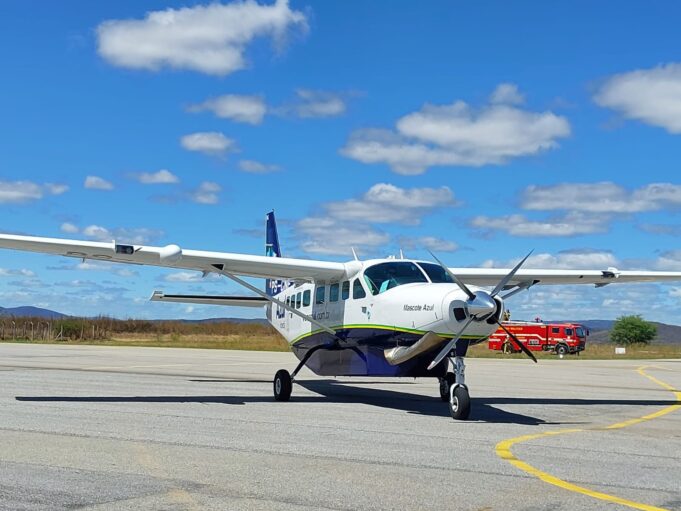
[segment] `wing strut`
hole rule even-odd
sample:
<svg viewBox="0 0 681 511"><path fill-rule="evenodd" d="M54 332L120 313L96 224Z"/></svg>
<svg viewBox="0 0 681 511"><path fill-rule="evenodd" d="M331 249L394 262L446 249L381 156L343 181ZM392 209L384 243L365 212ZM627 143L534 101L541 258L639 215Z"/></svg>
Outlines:
<svg viewBox="0 0 681 511"><path fill-rule="evenodd" d="M317 321L309 315L303 313L298 310L287 305L283 302L269 295L265 292L242 279L224 270L224 266L221 264L214 264L213 267L215 268L216 272L234 281L273 303L278 305L292 313L297 315L302 318L317 326L328 333L336 336L336 331Z"/></svg>

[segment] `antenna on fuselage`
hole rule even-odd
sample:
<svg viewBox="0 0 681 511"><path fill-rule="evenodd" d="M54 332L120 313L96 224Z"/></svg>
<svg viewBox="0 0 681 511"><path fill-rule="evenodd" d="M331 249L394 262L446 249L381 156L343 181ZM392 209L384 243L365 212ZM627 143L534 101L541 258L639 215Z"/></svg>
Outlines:
<svg viewBox="0 0 681 511"><path fill-rule="evenodd" d="M351 247L352 255L353 253L354 260L359 261L359 259L355 250L354 247Z"/></svg>
<svg viewBox="0 0 681 511"><path fill-rule="evenodd" d="M400 248L399 253L400 258L401 260L405 259L405 258L402 248Z"/></svg>

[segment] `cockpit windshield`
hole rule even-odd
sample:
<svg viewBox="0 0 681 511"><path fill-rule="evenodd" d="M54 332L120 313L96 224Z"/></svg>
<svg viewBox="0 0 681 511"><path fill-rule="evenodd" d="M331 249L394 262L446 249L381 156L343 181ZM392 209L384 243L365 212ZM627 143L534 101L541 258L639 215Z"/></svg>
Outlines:
<svg viewBox="0 0 681 511"><path fill-rule="evenodd" d="M364 279L372 294L376 295L398 286L411 283L426 283L427 279L421 270L413 262L390 262L377 264L366 269L364 273Z"/></svg>
<svg viewBox="0 0 681 511"><path fill-rule="evenodd" d="M454 283L450 276L445 271L439 264L419 262L418 264L424 271L428 276L432 283Z"/></svg>

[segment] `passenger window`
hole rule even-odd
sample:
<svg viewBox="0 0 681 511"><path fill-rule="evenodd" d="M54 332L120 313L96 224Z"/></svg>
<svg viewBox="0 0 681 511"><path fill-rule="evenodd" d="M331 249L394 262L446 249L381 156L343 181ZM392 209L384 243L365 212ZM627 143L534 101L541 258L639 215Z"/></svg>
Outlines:
<svg viewBox="0 0 681 511"><path fill-rule="evenodd" d="M332 302L337 302L339 298L339 283L335 283L330 285L329 301Z"/></svg>
<svg viewBox="0 0 681 511"><path fill-rule="evenodd" d="M323 304L325 300L325 286L318 286L316 290L316 293L315 304Z"/></svg>
<svg viewBox="0 0 681 511"><path fill-rule="evenodd" d="M359 280L360 279L355 279L353 282L353 299L359 299L364 298L366 297L366 293Z"/></svg>
<svg viewBox="0 0 681 511"><path fill-rule="evenodd" d="M303 307L307 307L310 305L311 301L311 291L309 290L305 290L303 293Z"/></svg>
<svg viewBox="0 0 681 511"><path fill-rule="evenodd" d="M341 293L341 298L342 300L346 300L349 298L350 294L350 282L345 280L342 284Z"/></svg>
<svg viewBox="0 0 681 511"><path fill-rule="evenodd" d="M299 291L295 296L295 308L298 309L301 307L301 302L302 302L301 298L301 294Z"/></svg>
<svg viewBox="0 0 681 511"><path fill-rule="evenodd" d="M552 333L554 334L558 334L560 332L560 328L558 327L552 327Z"/></svg>

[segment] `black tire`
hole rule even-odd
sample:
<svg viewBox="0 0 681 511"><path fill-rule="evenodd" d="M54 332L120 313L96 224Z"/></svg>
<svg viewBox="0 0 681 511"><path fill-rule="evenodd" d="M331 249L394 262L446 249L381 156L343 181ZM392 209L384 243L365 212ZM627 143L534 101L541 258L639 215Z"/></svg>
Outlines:
<svg viewBox="0 0 681 511"><path fill-rule="evenodd" d="M449 401L450 414L454 420L468 420L470 413L471 405L469 393L466 387L462 386L456 386L451 394L451 397Z"/></svg>
<svg viewBox="0 0 681 511"><path fill-rule="evenodd" d="M569 353L569 350L567 346L563 344L558 344L555 349L557 354L560 355L565 355Z"/></svg>
<svg viewBox="0 0 681 511"><path fill-rule="evenodd" d="M444 377L439 379L439 384L440 397L443 402L448 402L450 397L450 390L451 386L455 383L456 379L454 373L447 373Z"/></svg>
<svg viewBox="0 0 681 511"><path fill-rule="evenodd" d="M277 371L273 383L273 387L274 397L276 401L289 401L292 390L292 378L287 370L282 369L282 370Z"/></svg>

